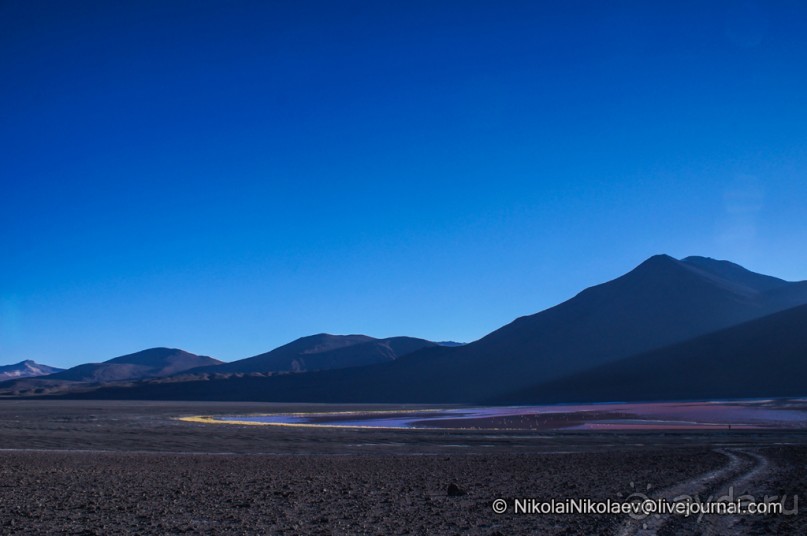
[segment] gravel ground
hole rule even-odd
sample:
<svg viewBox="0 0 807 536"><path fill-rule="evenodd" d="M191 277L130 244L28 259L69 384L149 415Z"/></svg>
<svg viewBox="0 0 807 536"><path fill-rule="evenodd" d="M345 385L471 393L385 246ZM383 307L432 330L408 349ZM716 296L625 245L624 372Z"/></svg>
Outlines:
<svg viewBox="0 0 807 536"><path fill-rule="evenodd" d="M528 497L544 500L572 497L616 500L637 491L653 493L726 465L725 449L747 449L764 454L770 466L752 485L761 492L806 493L807 441L799 434L570 433L547 434L413 431L321 430L193 424L176 421L173 417L197 414L230 414L272 411L277 406L255 405L0 401L0 476L0 534L426 534L607 534L621 531L626 519L616 516L565 516L493 514L492 500ZM806 533L802 516L755 518L742 525L754 534L770 529L780 534ZM700 525L694 525L689 532L700 532Z"/></svg>
<svg viewBox="0 0 807 536"><path fill-rule="evenodd" d="M722 461L718 454L693 450L671 456L657 451L604 454L439 456L300 456L55 452L6 452L0 455L0 517L4 531L71 534L202 533L231 534L271 533L278 534L514 534L545 533L573 534L596 533L614 526L619 519L607 516L551 517L492 513L491 504L494 498L532 497L546 499L573 496L614 499L620 491L631 492L627 479L664 485L709 469ZM680 469L672 472L667 467L673 460L680 464ZM448 494L449 485L455 484L454 497Z"/></svg>

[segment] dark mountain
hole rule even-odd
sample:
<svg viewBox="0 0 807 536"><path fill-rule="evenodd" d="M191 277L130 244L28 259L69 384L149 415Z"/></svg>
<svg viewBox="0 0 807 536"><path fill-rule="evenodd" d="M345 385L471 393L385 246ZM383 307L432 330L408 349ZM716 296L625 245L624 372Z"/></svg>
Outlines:
<svg viewBox="0 0 807 536"><path fill-rule="evenodd" d="M422 348L435 346L435 343L410 337L395 337L384 339L377 339L362 335L340 335L319 334L301 338L263 354L230 363L188 371L189 374L208 373L224 374L233 373L301 372L363 366L392 361Z"/></svg>
<svg viewBox="0 0 807 536"><path fill-rule="evenodd" d="M63 380L77 382L103 382L140 379L166 376L201 366L217 364L222 362L209 357L192 354L179 349L165 348L154 348L114 358L102 363L95 363L83 364L49 376L47 380Z"/></svg>
<svg viewBox="0 0 807 536"><path fill-rule="evenodd" d="M167 387L155 384L138 386L126 394L107 392L104 396L142 398L231 399L281 401L358 402L476 402L490 400L637 354L668 346L786 309L794 305L807 303L806 283L793 283L754 273L734 264L701 257L691 257L678 261L664 254L649 259L630 272L612 281L587 289L568 301L536 314L520 318L477 341L460 347L428 347L391 362L364 367L278 377L223 380L219 382L195 382Z"/></svg>
<svg viewBox="0 0 807 536"><path fill-rule="evenodd" d="M43 376L62 371L65 369L39 364L32 360L26 360L19 363L11 365L0 366L0 381L22 378Z"/></svg>
<svg viewBox="0 0 807 536"><path fill-rule="evenodd" d="M596 367L590 370L537 386L494 400L498 403L524 403L671 400L807 395L807 305L781 312L667 347Z"/></svg>
<svg viewBox="0 0 807 536"><path fill-rule="evenodd" d="M485 399L487 394L505 393L645 351L682 341L790 307L794 302L807 303L804 286L753 273L733 264L694 256L680 262L664 254L649 259L627 274L610 282L587 289L568 301L540 313L521 318L477 341L462 347L421 356L417 354L401 361L398 373L401 381L414 381L429 398L441 398L447 401L467 401Z"/></svg>

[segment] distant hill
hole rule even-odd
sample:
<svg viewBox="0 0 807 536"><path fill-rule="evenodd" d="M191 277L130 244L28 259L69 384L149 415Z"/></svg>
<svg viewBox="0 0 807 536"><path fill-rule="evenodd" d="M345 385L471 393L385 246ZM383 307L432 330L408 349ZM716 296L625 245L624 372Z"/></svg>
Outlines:
<svg viewBox="0 0 807 536"><path fill-rule="evenodd" d="M164 348L153 348L146 350L114 358L102 363L94 363L84 364L44 376L11 378L0 382L0 396L27 396L92 390L98 386L116 382L128 382L171 375L203 365L222 363L213 358L192 354L178 349Z"/></svg>
<svg viewBox="0 0 807 536"><path fill-rule="evenodd" d="M746 270L740 265L699 256L678 260L658 254L614 281L586 289L570 300L533 315L522 317L477 341L458 347L429 346L389 362L360 367L266 378L236 378L206 382L189 382L167 386L149 382L126 391L108 390L91 395L101 397L337 402L480 402L502 397L635 355L659 349L807 303L807 284L790 282Z"/></svg>
<svg viewBox="0 0 807 536"><path fill-rule="evenodd" d="M807 306L800 306L691 340L610 363L554 381L536 385L528 389L492 400L497 403L518 403L628 401L786 396L807 396Z"/></svg>
<svg viewBox="0 0 807 536"><path fill-rule="evenodd" d="M141 379L166 376L202 366L220 364L220 361L210 357L200 356L173 348L153 348L114 358L102 363L93 363L83 364L49 376L47 380L64 380L78 382L104 382Z"/></svg>
<svg viewBox="0 0 807 536"><path fill-rule="evenodd" d="M223 374L234 373L302 372L364 366L392 361L423 348L436 346L431 341L408 337L397 337L378 339L363 335L342 335L318 334L301 338L268 352L244 359L211 367L198 368L187 372L188 374L207 373Z"/></svg>
<svg viewBox="0 0 807 536"><path fill-rule="evenodd" d="M47 365L39 364L32 360L25 360L16 364L0 366L0 381L23 378L43 376L62 371L64 369L53 367Z"/></svg>

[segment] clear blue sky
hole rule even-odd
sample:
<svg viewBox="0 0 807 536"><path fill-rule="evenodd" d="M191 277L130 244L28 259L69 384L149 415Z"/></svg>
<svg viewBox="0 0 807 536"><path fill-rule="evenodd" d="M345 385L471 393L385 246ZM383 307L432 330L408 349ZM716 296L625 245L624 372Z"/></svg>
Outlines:
<svg viewBox="0 0 807 536"><path fill-rule="evenodd" d="M654 253L722 257L788 279L807 279L807 5L799 0L774 2L380 1L353 2L6 1L0 7L0 364L28 358L59 366L106 359L152 346L175 346L229 360L257 354L301 336L321 332L471 341L521 315L533 313L567 299L583 288L616 277Z"/></svg>

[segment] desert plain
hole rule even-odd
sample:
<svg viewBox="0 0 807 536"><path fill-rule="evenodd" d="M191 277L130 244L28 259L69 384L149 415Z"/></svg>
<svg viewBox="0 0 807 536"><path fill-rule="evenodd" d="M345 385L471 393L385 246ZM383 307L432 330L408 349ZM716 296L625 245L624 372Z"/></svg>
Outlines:
<svg viewBox="0 0 807 536"><path fill-rule="evenodd" d="M805 508L797 502L807 493L807 432L796 430L723 430L607 431L321 428L211 424L179 420L191 416L362 410L412 410L401 406L366 407L245 403L3 400L0 404L0 528L2 534L556 534L798 534L806 531ZM783 501L786 513L778 515L681 517L673 515L631 516L605 514L551 515L514 513L514 500L528 498L545 501L573 498L594 500L671 497L685 494L705 500L728 493ZM500 515L491 508L495 499L504 499L509 509Z"/></svg>

